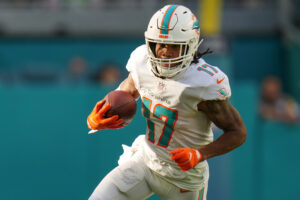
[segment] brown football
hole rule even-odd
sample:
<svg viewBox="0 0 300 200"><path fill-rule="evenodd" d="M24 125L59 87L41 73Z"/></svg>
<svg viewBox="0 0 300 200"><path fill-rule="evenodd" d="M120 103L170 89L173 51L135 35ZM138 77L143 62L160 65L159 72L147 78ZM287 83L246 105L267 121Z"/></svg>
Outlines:
<svg viewBox="0 0 300 200"><path fill-rule="evenodd" d="M105 117L110 117L114 115L117 115L124 120L123 125L125 126L129 124L132 120L135 115L137 107L136 101L134 97L130 94L124 91L117 90L109 93L105 96L105 100L106 100L105 104L107 104L107 103L111 105L111 108L107 112Z"/></svg>

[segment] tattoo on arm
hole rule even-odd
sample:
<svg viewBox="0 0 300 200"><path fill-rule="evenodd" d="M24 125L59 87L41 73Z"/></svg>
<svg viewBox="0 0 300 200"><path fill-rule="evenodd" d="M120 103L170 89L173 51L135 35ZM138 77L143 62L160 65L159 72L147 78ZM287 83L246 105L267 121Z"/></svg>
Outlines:
<svg viewBox="0 0 300 200"><path fill-rule="evenodd" d="M218 100L214 101L205 101L199 104L198 108L205 113L212 122L217 126L225 131L234 129L243 124L243 123L239 114L235 108L226 100Z"/></svg>
<svg viewBox="0 0 300 200"><path fill-rule="evenodd" d="M218 100L214 101L204 101L198 104L198 109L204 112L213 123L224 131L223 135L221 135L218 139L211 143L200 148L200 152L204 155L204 159L205 159L226 153L238 147L245 141L246 137L246 129L244 124L237 110L226 100Z"/></svg>

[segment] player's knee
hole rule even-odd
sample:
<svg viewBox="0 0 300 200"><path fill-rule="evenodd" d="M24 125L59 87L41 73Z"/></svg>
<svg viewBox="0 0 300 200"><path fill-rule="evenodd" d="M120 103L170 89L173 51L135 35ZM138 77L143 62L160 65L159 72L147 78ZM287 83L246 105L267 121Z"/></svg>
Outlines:
<svg viewBox="0 0 300 200"><path fill-rule="evenodd" d="M137 192L136 188L138 188L140 184L144 181L144 173L143 168L139 166L136 162L132 161L126 161L117 167L108 174L101 182L97 187L89 199L90 200L117 200L132 199L127 197L132 195L133 191Z"/></svg>
<svg viewBox="0 0 300 200"><path fill-rule="evenodd" d="M143 169L135 162L129 161L127 162L125 162L121 165L116 168L116 170L114 170L112 178L112 182L116 185L121 192L125 193L133 188L138 184L144 180L144 173Z"/></svg>

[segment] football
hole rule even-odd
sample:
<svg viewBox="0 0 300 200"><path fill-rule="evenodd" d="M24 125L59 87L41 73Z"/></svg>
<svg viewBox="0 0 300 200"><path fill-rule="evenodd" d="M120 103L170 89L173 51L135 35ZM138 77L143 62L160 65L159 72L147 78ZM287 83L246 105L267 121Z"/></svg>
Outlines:
<svg viewBox="0 0 300 200"><path fill-rule="evenodd" d="M128 93L124 91L117 90L109 93L105 96L105 104L107 104L107 103L111 105L111 107L107 112L105 116L106 117L110 117L114 115L118 115L120 118L124 120L123 125L125 126L129 124L132 120L135 115L137 107L136 101L134 97Z"/></svg>

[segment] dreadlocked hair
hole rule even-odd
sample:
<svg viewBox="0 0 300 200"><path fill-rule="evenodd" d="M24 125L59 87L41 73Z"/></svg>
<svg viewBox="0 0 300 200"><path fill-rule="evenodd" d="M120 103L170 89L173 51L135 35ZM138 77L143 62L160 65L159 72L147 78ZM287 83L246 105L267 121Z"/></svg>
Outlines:
<svg viewBox="0 0 300 200"><path fill-rule="evenodd" d="M207 49L207 50L203 52L201 52L197 51L194 56L192 63L198 63L198 60L203 56L206 54L210 54L214 52L208 48Z"/></svg>

